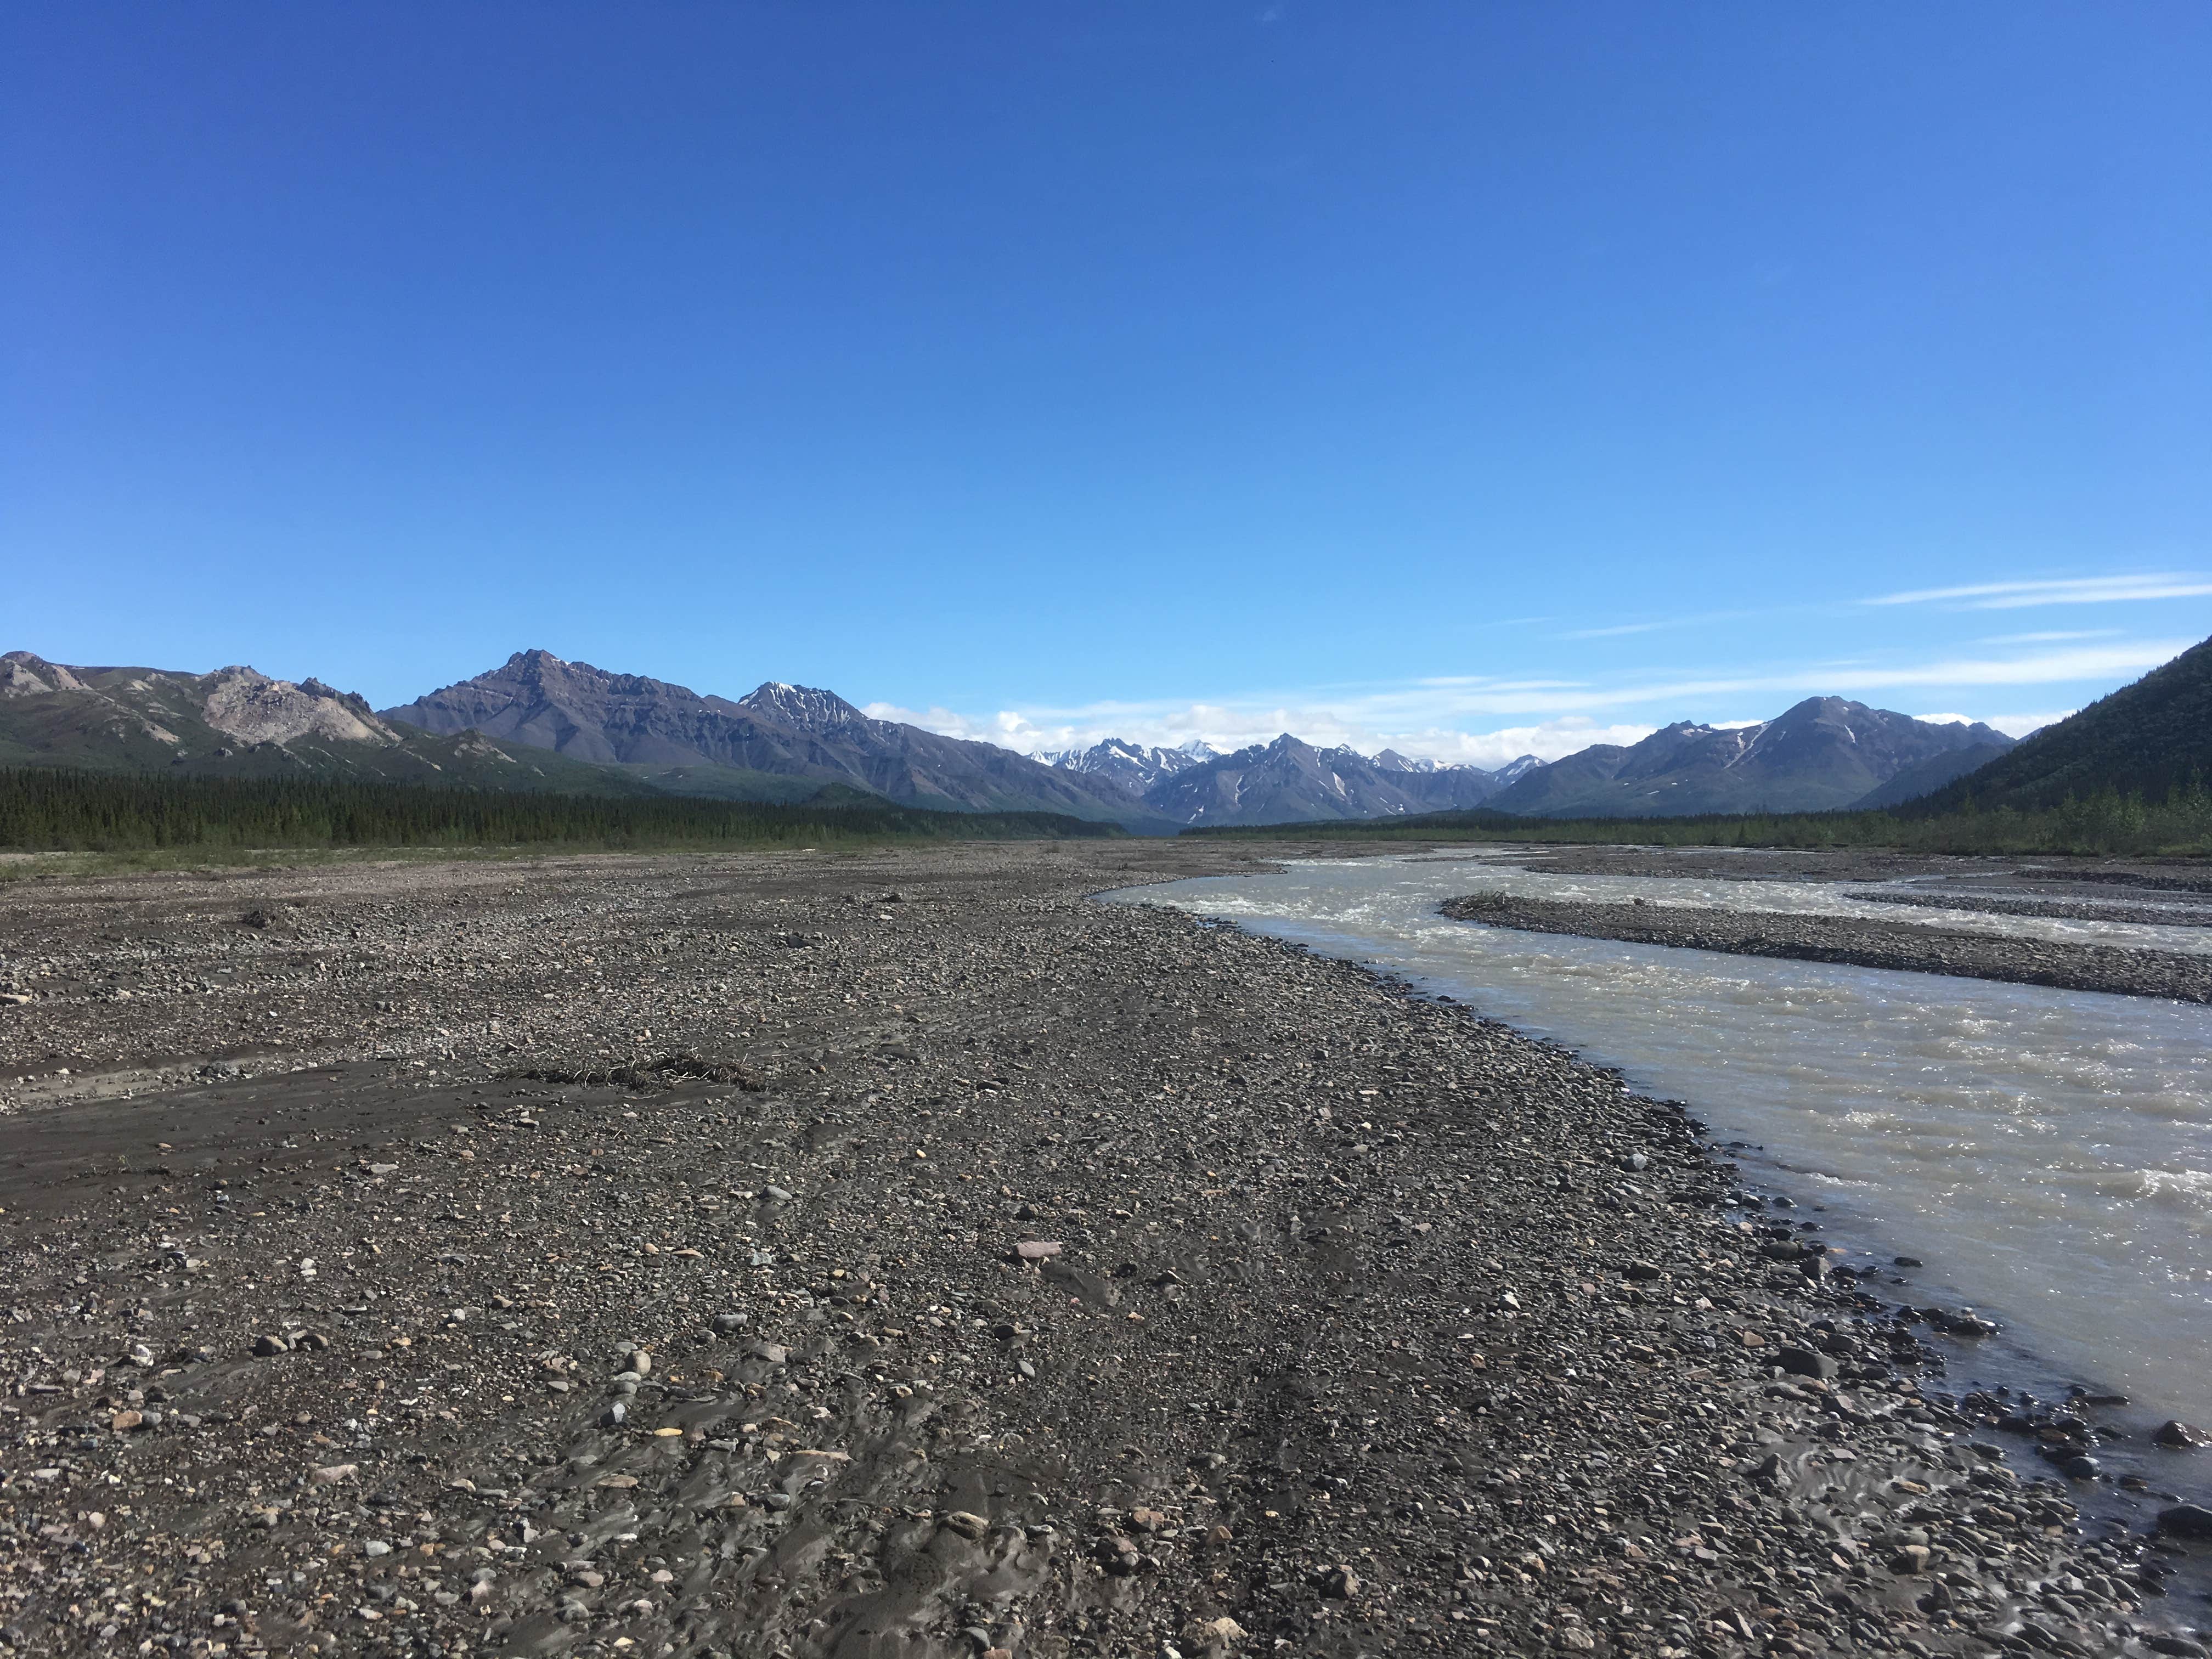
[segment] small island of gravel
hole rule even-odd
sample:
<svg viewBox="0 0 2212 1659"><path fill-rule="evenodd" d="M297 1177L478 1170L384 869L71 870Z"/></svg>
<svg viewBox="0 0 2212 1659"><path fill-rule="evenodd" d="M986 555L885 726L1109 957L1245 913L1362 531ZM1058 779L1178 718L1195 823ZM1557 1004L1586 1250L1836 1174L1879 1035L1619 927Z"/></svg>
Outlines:
<svg viewBox="0 0 2212 1659"><path fill-rule="evenodd" d="M1928 973L2203 1003L2212 1000L2212 957L2167 951L2033 939L1952 930L1919 923L1635 901L1626 903L1542 899L1486 891L1455 898L1439 907L1452 920L1513 929L1735 954Z"/></svg>

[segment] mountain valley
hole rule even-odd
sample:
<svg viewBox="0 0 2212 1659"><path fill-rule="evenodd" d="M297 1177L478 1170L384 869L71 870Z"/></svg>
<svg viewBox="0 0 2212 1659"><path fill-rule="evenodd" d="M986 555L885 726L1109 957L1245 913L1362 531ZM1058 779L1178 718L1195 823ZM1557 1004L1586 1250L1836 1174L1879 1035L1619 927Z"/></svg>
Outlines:
<svg viewBox="0 0 2212 1659"><path fill-rule="evenodd" d="M770 681L735 700L528 649L495 668L381 711L312 677L295 684L237 665L202 675L142 668L68 666L21 650L0 656L0 763L207 776L320 775L499 788L799 803L831 790L939 810L1047 811L1119 824L1139 832L1419 816L1480 807L1521 817L1645 817L1893 806L1945 788L2014 749L2014 740L1988 726L1923 720L1838 698L1808 698L1772 720L1738 727L1676 723L1632 745L1598 744L1548 763L1528 754L1496 770L1310 744L1289 733L1227 753L1198 739L1173 749L1109 738L1085 748L1032 756L870 715L832 691ZM2203 676L2176 665L2191 696Z"/></svg>

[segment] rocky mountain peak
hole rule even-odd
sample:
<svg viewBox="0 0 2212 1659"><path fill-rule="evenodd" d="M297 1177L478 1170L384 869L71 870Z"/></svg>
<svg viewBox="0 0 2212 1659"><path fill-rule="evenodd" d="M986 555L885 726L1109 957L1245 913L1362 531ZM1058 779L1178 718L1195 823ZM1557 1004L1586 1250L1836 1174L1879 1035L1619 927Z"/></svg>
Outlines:
<svg viewBox="0 0 2212 1659"><path fill-rule="evenodd" d="M86 689L80 679L68 668L47 661L27 651L17 650L0 655L0 697L25 696Z"/></svg>
<svg viewBox="0 0 2212 1659"><path fill-rule="evenodd" d="M789 799L791 786L763 780L805 781L937 808L1068 811L1085 817L1146 819L1141 802L1106 781L1079 781L1010 750L869 717L842 697L818 688L769 681L738 701L641 676L617 673L537 650L514 653L504 666L446 687L385 714L441 735L476 730L501 742L547 750L594 764L645 769L663 786L741 799Z"/></svg>
<svg viewBox="0 0 2212 1659"><path fill-rule="evenodd" d="M1409 758L1394 750L1386 748L1373 757L1373 763L1378 769L1392 771L1413 773L1429 773L1439 769L1439 763L1431 758Z"/></svg>
<svg viewBox="0 0 2212 1659"><path fill-rule="evenodd" d="M768 682L738 701L738 706L799 730L816 732L840 731L870 720L863 712L832 691L779 682Z"/></svg>
<svg viewBox="0 0 2212 1659"><path fill-rule="evenodd" d="M394 744L401 740L398 733L369 711L362 699L340 693L314 678L299 684L271 678L246 665L222 668L199 683L201 716L210 726L243 743L286 744L309 734L336 741Z"/></svg>
<svg viewBox="0 0 2212 1659"><path fill-rule="evenodd" d="M1217 753L1198 739L1176 749L1143 746L1121 738L1106 738L1087 748L1042 754L1037 758L1055 768L1106 778L1139 797L1164 780L1200 763Z"/></svg>

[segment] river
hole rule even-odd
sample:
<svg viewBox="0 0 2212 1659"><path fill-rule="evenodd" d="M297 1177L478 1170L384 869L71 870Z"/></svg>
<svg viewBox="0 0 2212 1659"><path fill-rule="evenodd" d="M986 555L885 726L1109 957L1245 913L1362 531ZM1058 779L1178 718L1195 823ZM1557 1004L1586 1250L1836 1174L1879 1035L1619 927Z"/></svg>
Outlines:
<svg viewBox="0 0 2212 1659"><path fill-rule="evenodd" d="M2155 1000L1509 931L1441 919L1442 900L1486 889L1534 896L1814 910L1982 931L2202 952L2212 949L2212 930L2059 921L1869 903L1834 884L1553 875L1523 870L1507 855L1481 853L1299 862L1277 872L1194 879L1114 895L1118 901L1170 905L1389 970L1621 1071L1644 1092L1684 1101L1739 1160L1756 1190L1792 1201L1856 1260L1880 1262L1898 1300L1975 1308L2006 1329L1954 1372L1954 1385L2033 1377L2127 1395L2155 1414L2212 1423L2212 1010ZM1888 1265L1902 1255L1926 1264L1901 1273Z"/></svg>

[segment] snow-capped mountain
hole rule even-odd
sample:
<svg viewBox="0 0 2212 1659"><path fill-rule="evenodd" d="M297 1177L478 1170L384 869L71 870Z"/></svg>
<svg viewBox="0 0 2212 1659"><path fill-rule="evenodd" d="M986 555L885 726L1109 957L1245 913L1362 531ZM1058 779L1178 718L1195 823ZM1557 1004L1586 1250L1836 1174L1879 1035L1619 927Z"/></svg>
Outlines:
<svg viewBox="0 0 2212 1659"><path fill-rule="evenodd" d="M1524 754L1492 773L1492 781L1500 792L1510 787L1526 775L1548 763L1534 754Z"/></svg>
<svg viewBox="0 0 2212 1659"><path fill-rule="evenodd" d="M1186 768L1146 792L1146 801L1168 817L1194 824L1256 824L1416 814L1478 805L1492 792L1489 774L1473 766L1420 766L1391 752L1370 759L1347 746L1318 749L1285 733L1267 744L1255 745Z"/></svg>
<svg viewBox="0 0 2212 1659"><path fill-rule="evenodd" d="M1047 757L1055 767L1110 779L1136 793L1164 817L1185 823L1266 823L1432 811L1477 805L1492 790L1489 775L1480 769L1410 759L1390 750L1371 758L1346 747L1318 749L1285 733L1273 742L1227 754L1196 739L1177 749L1148 748L1111 738L1085 750Z"/></svg>
<svg viewBox="0 0 2212 1659"><path fill-rule="evenodd" d="M877 723L835 692L769 681L736 702L737 706L794 728L823 736L860 730Z"/></svg>
<svg viewBox="0 0 2212 1659"><path fill-rule="evenodd" d="M1221 752L1196 738L1176 748L1144 747L1117 738L1109 738L1085 749L1042 753L1036 757L1047 764L1063 769L1108 779L1140 797L1164 780L1216 757Z"/></svg>

